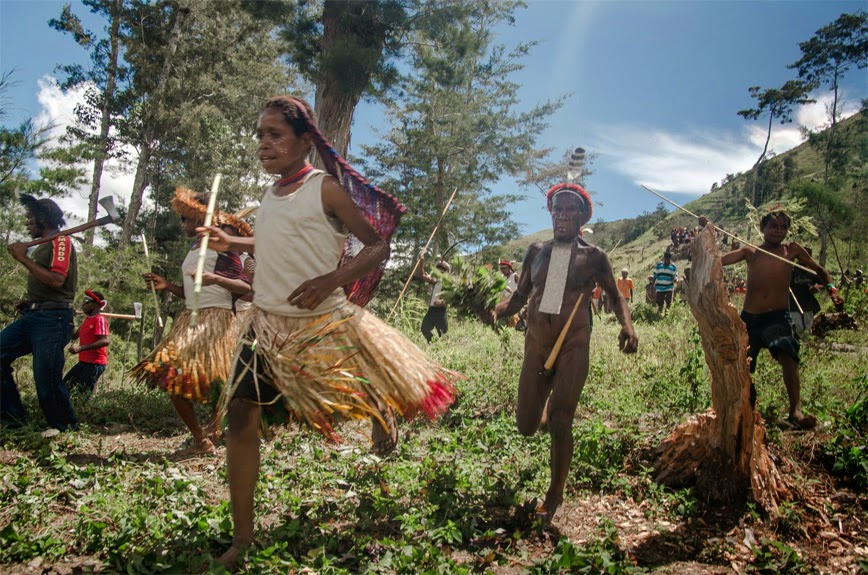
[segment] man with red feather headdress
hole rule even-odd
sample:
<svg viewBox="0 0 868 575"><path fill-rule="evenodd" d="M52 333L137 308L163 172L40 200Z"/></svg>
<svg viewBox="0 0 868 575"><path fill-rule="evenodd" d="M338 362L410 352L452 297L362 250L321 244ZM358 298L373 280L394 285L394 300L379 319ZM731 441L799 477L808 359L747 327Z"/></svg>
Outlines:
<svg viewBox="0 0 868 575"><path fill-rule="evenodd" d="M581 305L580 297L587 302L597 282L615 304L614 311L622 327L619 337L619 348L626 353L635 353L638 345L627 304L618 291L611 265L605 252L581 239L581 227L591 219L592 205L588 192L572 182L554 185L547 193L547 205L552 217L553 240L532 244L527 251L516 291L494 309L493 319L511 316L527 304L528 314L524 361L520 377L517 402L517 427L523 435L532 435L545 426L551 435L551 482L543 504L538 510L550 521L560 505L573 453L572 422L589 369L589 351L591 316L589 305ZM566 336L552 369L545 369L545 364L563 330Z"/></svg>

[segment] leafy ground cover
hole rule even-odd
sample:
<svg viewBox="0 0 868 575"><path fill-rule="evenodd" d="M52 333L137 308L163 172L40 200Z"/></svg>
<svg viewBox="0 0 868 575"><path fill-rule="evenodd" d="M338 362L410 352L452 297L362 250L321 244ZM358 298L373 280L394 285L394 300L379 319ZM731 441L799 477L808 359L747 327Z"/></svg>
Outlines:
<svg viewBox="0 0 868 575"><path fill-rule="evenodd" d="M752 507L712 508L688 490L670 491L655 485L650 474L654 446L684 418L711 405L708 377L689 311L680 303L663 319L644 305L634 307L641 351L633 357L617 352L617 325L611 315L596 319L592 337L592 366L574 426L575 454L565 505L548 528L532 513L548 482L548 437L522 437L514 427L514 401L522 354L523 336L509 329L497 333L476 323L452 320L450 333L427 348L440 362L466 375L457 404L438 422L401 422L398 453L382 460L369 453L368 424L345 424L342 445L330 445L297 426L275 429L264 442L262 472L256 498L259 540L244 568L247 573L776 573L859 573L868 570L868 454L864 445L868 422L868 355L854 344L865 336L839 332L803 347L803 395L806 409L821 417L817 432L795 432L779 422L786 413L786 396L777 365L764 353L756 374L760 411L768 421L770 450L791 485L792 501L783 504L781 517L773 521ZM220 572L212 560L228 546L231 531L223 447L216 457L177 460L171 454L185 439L182 428L162 393L123 383L118 369L91 401L76 403L83 429L44 441L37 420L31 430L0 433L0 570L9 573L170 573ZM31 414L39 416L25 362L17 367ZM835 341L850 342L847 352L836 351ZM410 331L415 322L400 320ZM409 333L424 347L421 335Z"/></svg>

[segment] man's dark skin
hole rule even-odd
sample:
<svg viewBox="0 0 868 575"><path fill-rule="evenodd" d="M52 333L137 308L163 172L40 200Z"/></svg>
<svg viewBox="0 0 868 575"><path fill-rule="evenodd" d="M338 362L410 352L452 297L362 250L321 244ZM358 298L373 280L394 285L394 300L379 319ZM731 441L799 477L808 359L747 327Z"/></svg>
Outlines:
<svg viewBox="0 0 868 575"><path fill-rule="evenodd" d="M28 271L32 275L40 282L54 288L60 288L64 283L66 278L60 273L54 272L47 268L38 264L27 256L27 245L23 242L15 242L7 246L8 253L17 261L23 265ZM26 227L30 236L34 239L42 238L55 232L60 228L54 228L38 224L33 214L28 212L26 222Z"/></svg>
<svg viewBox="0 0 868 575"><path fill-rule="evenodd" d="M622 327L619 337L619 348L626 353L636 353L638 343L632 324L627 303L618 291L610 262L603 251L582 241L579 236L580 227L589 219L584 202L575 193L561 192L554 195L551 208L554 237L552 241L532 244L526 254L516 292L509 299L498 304L493 313L494 318L515 315L527 302L528 314L524 361L520 378L517 403L517 422L519 431L524 435L532 435L546 423L552 439L551 452L551 482L541 511L550 522L563 500L563 493L573 453L572 423L589 368L590 319L588 306L580 302L550 376L544 374L544 365L579 296L587 303L596 281L614 303L614 311ZM539 312L554 242L564 242L572 245L572 256L562 304L558 316Z"/></svg>

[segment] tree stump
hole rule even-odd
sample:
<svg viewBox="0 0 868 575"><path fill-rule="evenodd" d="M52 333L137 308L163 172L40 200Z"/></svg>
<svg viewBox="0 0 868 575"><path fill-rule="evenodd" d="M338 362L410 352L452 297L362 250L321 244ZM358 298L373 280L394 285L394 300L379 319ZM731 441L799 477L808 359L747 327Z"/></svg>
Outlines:
<svg viewBox="0 0 868 575"><path fill-rule="evenodd" d="M748 494L772 516L777 515L778 502L788 495L788 491L764 444L765 430L764 421L751 404L750 393L752 383L747 356L748 340L746 329L736 309L729 301L717 247L717 237L713 226L709 223L691 243L692 264L690 281L687 287L689 304L693 315L697 320L706 362L710 370L712 390L712 409L705 413L696 415L673 431L657 449L663 453L653 469L656 482L672 487L681 487L694 484L699 495L717 503L741 502Z"/></svg>

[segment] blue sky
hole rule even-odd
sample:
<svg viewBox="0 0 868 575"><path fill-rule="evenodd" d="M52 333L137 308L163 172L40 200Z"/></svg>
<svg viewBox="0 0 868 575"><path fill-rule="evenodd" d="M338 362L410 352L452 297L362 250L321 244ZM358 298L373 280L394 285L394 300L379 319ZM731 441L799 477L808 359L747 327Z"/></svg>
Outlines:
<svg viewBox="0 0 868 575"><path fill-rule="evenodd" d="M727 174L749 169L763 148L765 123L748 123L735 113L754 104L748 93L749 86L778 87L796 74L785 67L800 58L799 44L842 13L866 8L865 1L617 1L583 2L531 0L526 9L519 10L515 27L501 29L501 41L508 45L535 40L540 43L526 60L526 68L514 78L522 87L519 93L524 108L564 94L572 94L540 141L561 153L579 145L598 156L587 184L598 203L594 219L614 220L653 210L659 200L639 187L640 182L670 195L675 201L686 202L704 192ZM57 63L84 62L87 56L69 38L49 28L46 21L60 13L63 2L51 0L0 0L0 70L15 70L16 85L7 95L5 122L13 123L30 116L63 121L75 103L57 92L47 80ZM521 189L505 177L497 189L528 196L513 211L526 234L551 226L537 191ZM798 123L815 127L824 122L826 91L818 92L819 103L797 111L795 124L775 126L772 147L779 153L799 143ZM380 108L362 102L355 115L352 152L377 137L373 126L384 125ZM868 98L868 74L852 69L842 85L845 110L857 109L861 98ZM108 175L107 189L128 197L133 175ZM88 11L72 2L77 14ZM89 22L89 27L101 29L99 22Z"/></svg>

